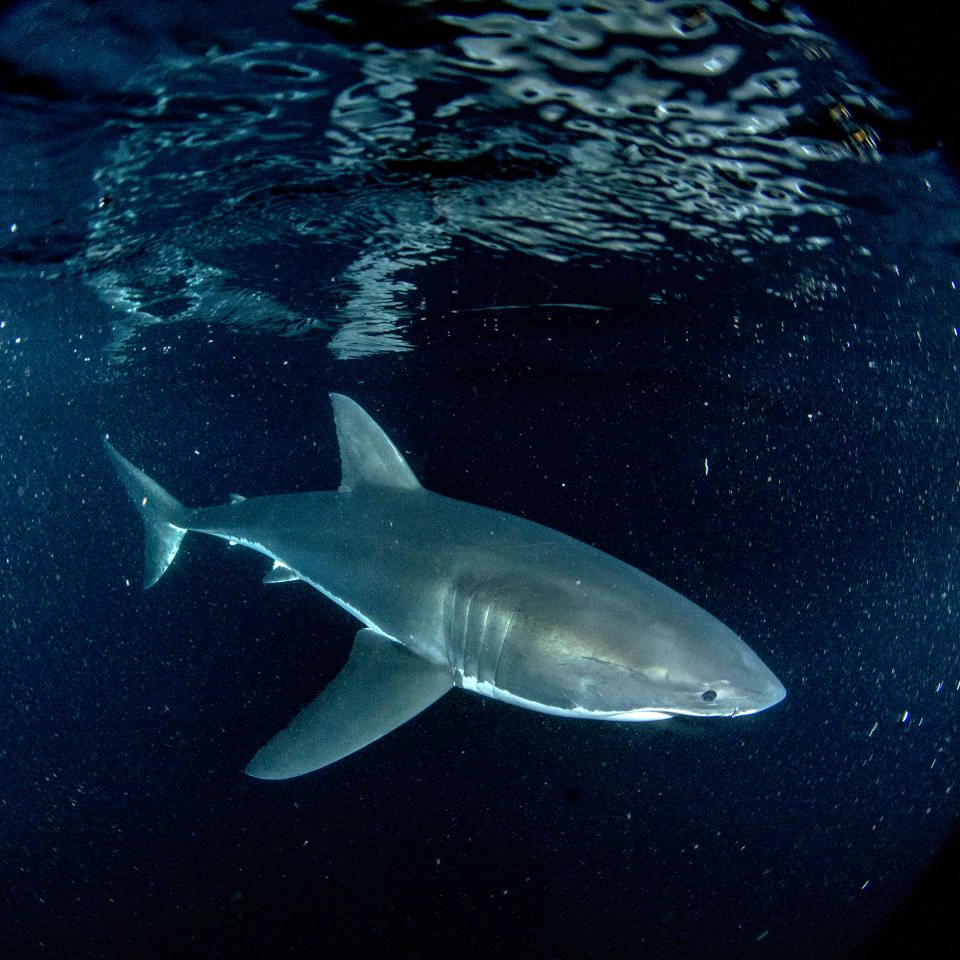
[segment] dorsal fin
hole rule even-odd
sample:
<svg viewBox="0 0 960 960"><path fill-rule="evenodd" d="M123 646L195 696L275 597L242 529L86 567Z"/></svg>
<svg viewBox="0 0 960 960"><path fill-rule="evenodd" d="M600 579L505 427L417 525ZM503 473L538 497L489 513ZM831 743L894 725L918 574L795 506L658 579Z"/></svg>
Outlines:
<svg viewBox="0 0 960 960"><path fill-rule="evenodd" d="M414 490L422 488L417 479L396 447L382 429L356 402L341 394L330 393L333 408L339 445L342 471L340 491L349 491L360 485L384 486L397 489Z"/></svg>

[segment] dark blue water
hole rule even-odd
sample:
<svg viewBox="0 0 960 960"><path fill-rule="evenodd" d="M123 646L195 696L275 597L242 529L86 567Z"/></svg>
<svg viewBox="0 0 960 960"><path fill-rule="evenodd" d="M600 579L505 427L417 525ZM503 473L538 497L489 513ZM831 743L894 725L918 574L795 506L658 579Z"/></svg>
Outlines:
<svg viewBox="0 0 960 960"><path fill-rule="evenodd" d="M4 161L0 262L3 668L0 672L0 940L5 956L828 957L847 957L882 936L943 849L960 809L957 549L960 224L956 175L895 91L880 85L856 54L795 8L622 3L131 5L127 3L16 5L0 21L0 147ZM624 559L695 599L743 636L787 686L786 702L754 717L666 728L559 720L456 692L387 738L318 774L276 784L245 778L243 766L344 664L357 623L305 585L262 586L263 557L193 537L155 589L140 590L141 528L98 443L103 434L188 504L336 486L340 472L327 392L349 394L378 418L428 488L547 523Z"/></svg>

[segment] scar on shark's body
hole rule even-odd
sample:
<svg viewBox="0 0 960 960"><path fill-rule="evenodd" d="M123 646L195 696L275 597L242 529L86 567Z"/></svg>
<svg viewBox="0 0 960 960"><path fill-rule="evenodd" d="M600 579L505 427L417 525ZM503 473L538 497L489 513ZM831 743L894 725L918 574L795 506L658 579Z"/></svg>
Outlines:
<svg viewBox="0 0 960 960"><path fill-rule="evenodd" d="M698 605L639 570L564 534L507 513L451 499L424 489L388 436L358 404L343 395L331 394L342 468L342 483L337 491L248 498L235 495L227 505L191 510L104 442L119 476L143 520L145 531L145 588L154 585L172 562L187 531L205 533L252 548L273 560L264 582L305 581L362 622L346 666L292 722L255 754L245 771L261 779L284 779L317 770L362 748L415 716L454 686L548 714L622 721L657 721L676 716L733 717L755 713L781 701L785 688L744 641Z"/></svg>

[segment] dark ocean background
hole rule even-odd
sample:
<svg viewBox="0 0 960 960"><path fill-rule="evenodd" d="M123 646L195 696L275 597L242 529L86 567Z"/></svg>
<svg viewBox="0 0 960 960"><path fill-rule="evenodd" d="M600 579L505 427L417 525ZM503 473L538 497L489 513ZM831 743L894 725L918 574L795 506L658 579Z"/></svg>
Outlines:
<svg viewBox="0 0 960 960"><path fill-rule="evenodd" d="M5 957L837 958L878 955L951 956L956 878L950 839L960 813L960 595L958 591L960 242L953 105L951 27L915 6L843 4L842 23L788 4L516 0L421 3L58 2L9 4L0 19L0 505L0 735L0 950ZM786 685L787 700L755 717L665 726L553 719L456 691L395 733L321 772L291 781L261 783L242 774L247 760L341 669L358 624L305 584L263 586L264 557L192 536L161 583L141 591L142 528L101 449L102 435L189 505L336 486L340 476L328 391L354 397L384 426L429 489L535 519L616 555L690 596L742 635Z"/></svg>

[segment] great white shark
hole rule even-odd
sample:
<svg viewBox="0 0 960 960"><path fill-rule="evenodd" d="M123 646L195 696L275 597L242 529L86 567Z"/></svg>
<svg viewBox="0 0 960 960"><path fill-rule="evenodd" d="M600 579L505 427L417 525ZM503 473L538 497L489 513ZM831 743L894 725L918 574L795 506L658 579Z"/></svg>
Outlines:
<svg viewBox="0 0 960 960"><path fill-rule="evenodd" d="M142 518L145 530L145 589L156 583L175 557L186 531L203 533L252 548L273 560L264 582L305 581L361 621L347 665L293 721L255 754L245 772L261 779L285 779L315 771L363 747L408 721L455 686L547 714L621 721L656 721L678 716L731 718L756 713L781 701L786 690L753 650L715 617L666 585L601 551L535 522L426 491L388 436L357 403L340 394L331 394L342 469L339 490L252 498L234 495L228 505L191 509L182 504L104 441L116 471Z"/></svg>

